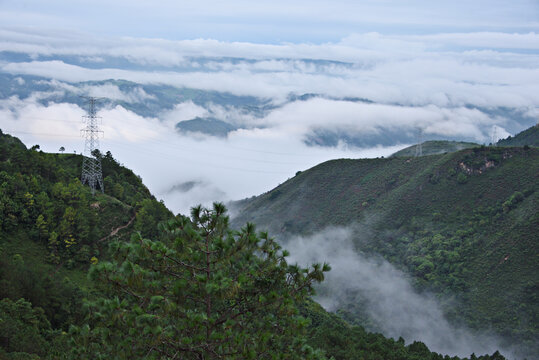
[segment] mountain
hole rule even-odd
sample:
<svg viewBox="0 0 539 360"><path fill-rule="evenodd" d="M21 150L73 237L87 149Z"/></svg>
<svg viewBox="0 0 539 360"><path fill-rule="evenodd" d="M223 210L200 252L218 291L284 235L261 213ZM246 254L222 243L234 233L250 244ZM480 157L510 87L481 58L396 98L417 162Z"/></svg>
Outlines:
<svg viewBox="0 0 539 360"><path fill-rule="evenodd" d="M539 324L537 317L539 306L537 299L539 264L536 260L539 250L537 231L539 227L539 150L535 148L495 147L482 146L451 153L410 158L396 157L377 159L345 159L329 161L302 172L267 193L235 203L235 226L251 220L290 245L298 235L308 238L325 229L340 226L348 227L353 233L354 246L358 253L381 257L412 276L416 289L435 293L444 304L446 316L454 323L465 323L470 329L492 331L505 340L506 345L514 344L521 348L529 347L533 358L538 354ZM340 307L358 321L366 319L357 306L366 300L361 294L340 303Z"/></svg>
<svg viewBox="0 0 539 360"><path fill-rule="evenodd" d="M176 129L183 133L199 133L208 135L213 136L222 137L226 137L228 133L237 129L237 127L223 121L213 118L202 118L198 117L194 119L182 121L176 124Z"/></svg>
<svg viewBox="0 0 539 360"><path fill-rule="evenodd" d="M386 120L367 126L362 121L369 122L370 115L363 118L359 112L357 120L349 120L347 116L330 113L323 115L328 121L321 122L311 115L303 115L307 106L327 108L330 104L346 107L361 105L376 108L387 106L403 107L413 112L422 108L409 107L399 104L381 104L366 98L330 96L318 93L290 93L285 97L272 98L244 95L236 95L228 92L167 85L157 82L137 82L119 79L110 79L90 81L60 81L53 78L5 72L0 71L0 107L10 111L14 101L26 104L35 103L46 107L58 104L75 104L84 110L87 101L80 96L93 96L102 98L98 104L98 110L121 107L142 117L175 122L184 133L195 135L199 132L212 136L221 137L231 129L253 129L271 126L290 111L290 121L299 121L298 116L307 116L303 121L314 122L302 130L302 141L309 146L333 147L343 145L354 147L393 146L397 144L408 144L416 142L416 135L411 122L395 122L400 116L397 111ZM469 105L459 108L494 119L504 119L504 129L512 133L520 130L534 121L528 114L520 109L494 108L480 108ZM479 135L448 132L444 130L429 135L429 140L445 140L474 141ZM0 51L0 60L19 62L32 60L27 56L19 56ZM117 63L111 60L111 64L131 68L137 64ZM215 60L199 59L203 64L213 65ZM70 56L69 63L79 64L81 60ZM182 106L187 106L196 112L182 112ZM220 59L224 61L238 61L233 59ZM211 125L205 120L212 120ZM335 121L329 121L333 116Z"/></svg>
<svg viewBox="0 0 539 360"><path fill-rule="evenodd" d="M421 144L421 149L422 155L429 155L440 154L459 151L460 150L468 148L472 148L480 146L479 144L468 142L446 141L426 141ZM415 156L416 152L417 145L413 145L397 152L390 156L397 157L410 157Z"/></svg>
<svg viewBox="0 0 539 360"><path fill-rule="evenodd" d="M105 193L97 192L94 198L87 186L83 186L79 179L81 171L82 157L74 154L50 154L40 151L38 144L29 149L18 139L0 131L0 300L0 359L25 359L23 352L46 356L51 348L63 349L67 340L61 334L68 331L70 326L82 320L83 299L96 291L96 286L86 279L87 268L92 264L107 259L109 242L113 239L124 239L137 229L147 236L153 236L156 232L157 223L173 215L152 196L139 177L119 164L110 153L101 156L104 180Z"/></svg>
<svg viewBox="0 0 539 360"><path fill-rule="evenodd" d="M519 133L513 137L509 136L508 138L504 139L498 141L496 145L499 146L532 146L539 147L539 125L535 125Z"/></svg>
<svg viewBox="0 0 539 360"><path fill-rule="evenodd" d="M106 292L106 286L85 275L91 264L106 262L118 249L116 240L127 245L126 239L135 231L148 238L161 239L156 224L173 217L163 204L157 201L132 171L120 165L109 151L105 154L95 153L102 163L105 191L92 196L88 187L82 185L78 179L81 169L82 157L74 154L50 154L40 151L37 145L29 149L19 139L0 132L0 257L0 359L53 359L76 358L76 354L70 354L74 344L69 341L73 329L84 324L87 314L84 310L92 300ZM321 349L336 359L426 359L441 360L449 357L431 352L422 342L412 341L406 346L403 339L389 339L381 335L367 332L363 327L349 324L337 315L328 313L315 303L310 301L300 306L299 312L308 319L308 344ZM482 360L503 360L503 356L496 352L491 356L480 356Z"/></svg>

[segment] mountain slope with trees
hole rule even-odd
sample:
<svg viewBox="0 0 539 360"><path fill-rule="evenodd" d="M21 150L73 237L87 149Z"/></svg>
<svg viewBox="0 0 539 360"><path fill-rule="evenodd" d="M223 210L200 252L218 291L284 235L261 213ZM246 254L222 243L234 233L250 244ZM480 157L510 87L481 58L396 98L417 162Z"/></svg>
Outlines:
<svg viewBox="0 0 539 360"><path fill-rule="evenodd" d="M479 144L468 142L447 141L441 140L435 140L431 141L426 141L421 144L421 151L423 156L428 155L441 154L450 152L454 152L468 148L472 148L480 146ZM416 152L417 145L412 145L395 153L390 156L395 157L410 157L415 156Z"/></svg>
<svg viewBox="0 0 539 360"><path fill-rule="evenodd" d="M535 125L519 133L513 137L509 136L508 138L499 140L496 145L499 146L530 146L539 147L539 125Z"/></svg>
<svg viewBox="0 0 539 360"><path fill-rule="evenodd" d="M52 343L61 338L62 331L67 332L70 325L82 319L82 300L94 291L94 285L86 279L86 272L90 265L107 258L108 242L115 237L123 237L136 229L147 236L157 233L157 222L173 217L170 211L153 197L140 179L129 170L119 165L109 152L102 158L105 193L97 192L93 198L88 187L82 185L79 179L81 171L82 157L74 154L48 154L40 151L38 144L29 149L17 138L4 134L0 131L0 297L2 301L2 320L8 315L9 321L1 323L0 344L4 350L42 354L46 354Z"/></svg>
<svg viewBox="0 0 539 360"><path fill-rule="evenodd" d="M237 215L232 224L253 221L284 240L295 235L310 235L331 226L349 226L355 230L355 246L358 252L381 255L394 265L412 275L417 289L431 291L442 297L454 297L460 305L457 312L453 306L446 306L447 316L455 322L463 322L473 329L492 329L510 344L532 347L536 355L539 332L537 317L539 306L535 295L539 286L536 275L539 271L537 231L539 227L539 150L534 148L477 147L453 153L412 158L341 160L329 161L302 172L276 188L260 196L235 203Z"/></svg>
<svg viewBox="0 0 539 360"><path fill-rule="evenodd" d="M328 266L316 265L308 271L285 261L286 253L267 234L255 232L253 225L247 225L241 233L229 229L225 208L217 203L213 209L195 208L191 217L174 216L152 196L139 177L120 165L110 153L93 155L102 159L105 193L92 197L90 190L79 182L82 157L69 154L45 154L36 145L29 150L16 138L0 132L0 321L0 359L139 358L167 359L175 356L177 351L208 359L219 358L317 358L332 357L336 359L450 359L430 351L420 341L405 345L403 340L388 339L380 334L369 333L359 326L352 326L309 300L314 282L321 281ZM480 357L484 360L500 360L504 357L497 353Z"/></svg>

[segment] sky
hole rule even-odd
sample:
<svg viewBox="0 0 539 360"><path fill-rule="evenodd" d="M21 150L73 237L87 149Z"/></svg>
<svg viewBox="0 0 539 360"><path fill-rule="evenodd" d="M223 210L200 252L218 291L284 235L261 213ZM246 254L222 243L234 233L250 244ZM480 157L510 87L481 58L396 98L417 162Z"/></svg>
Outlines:
<svg viewBox="0 0 539 360"><path fill-rule="evenodd" d="M38 143L45 151L58 151L59 146L78 153L84 148L79 132L85 109L61 99L67 92L118 99L133 104L153 100L142 85L159 84L258 97L276 107L261 118L243 113L238 107L215 104L203 106L179 99L173 108L143 116L118 105L100 109L103 131L102 150L111 150L116 159L140 175L153 193L175 212L187 213L193 204L242 199L268 191L301 171L328 159L387 156L410 143L359 148L340 142L334 147L307 146L304 141L318 129L373 135L389 132L413 133L421 127L426 137L435 136L489 143L494 128L498 139L515 133L536 122L539 110L539 1L530 1L294 1L106 1L0 1L0 73L44 77L54 91L34 91L27 99L9 95L0 100L0 128L19 137L29 146ZM176 122L209 115L242 127L225 138L180 135L173 129ZM105 81L109 79L127 79L142 86L126 93L113 83L76 85L86 81ZM286 102L290 94L316 93L322 96L301 102ZM502 108L520 116L518 121L494 110ZM347 97L366 98L374 103L342 101ZM23 54L28 57L17 60L3 54Z"/></svg>
<svg viewBox="0 0 539 360"><path fill-rule="evenodd" d="M165 0L157 1L137 0L95 1L36 0L2 0L0 4L2 10L1 23L5 26L29 26L63 31L75 29L93 34L105 36L122 36L179 40L196 38L276 44L284 42L303 43L335 42L353 33L379 32L389 34L413 34L486 31L517 32L537 31L539 19L539 6L536 0L516 0L511 2L500 0L452 0L430 1L426 0L394 1L365 0L361 1L347 0L325 1L318 0L272 1L254 1L242 0L227 1L213 0L185 1Z"/></svg>

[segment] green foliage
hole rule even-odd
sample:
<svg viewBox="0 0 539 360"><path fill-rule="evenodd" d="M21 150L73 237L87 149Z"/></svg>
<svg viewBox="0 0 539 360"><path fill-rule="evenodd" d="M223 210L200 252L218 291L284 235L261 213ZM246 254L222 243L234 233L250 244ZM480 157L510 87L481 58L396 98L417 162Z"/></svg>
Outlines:
<svg viewBox="0 0 539 360"><path fill-rule="evenodd" d="M321 308L321 306L311 301L307 301L301 308L301 313L310 319L308 342L311 346L324 349L327 355L332 357L336 360L354 359L375 360L450 360L459 360L458 356L450 358L430 351L425 344L415 341L406 346L403 338L396 340L384 337L382 334L367 332L362 326L350 325L337 315L328 313ZM484 355L474 359L489 360L505 359L496 352L492 355Z"/></svg>
<svg viewBox="0 0 539 360"><path fill-rule="evenodd" d="M457 177L457 182L460 184L466 184L464 183L468 182L468 177L463 173L459 173Z"/></svg>
<svg viewBox="0 0 539 360"><path fill-rule="evenodd" d="M513 137L509 136L508 138L504 139L498 141L496 145L499 146L518 146L531 147L529 146L539 147L539 126L535 125L525 130L518 134Z"/></svg>
<svg viewBox="0 0 539 360"><path fill-rule="evenodd" d="M134 229L148 237L157 237L159 234L156 224L169 218L170 218L170 211L165 207L163 203L148 199L145 199L138 204L137 205L137 211L134 225Z"/></svg>
<svg viewBox="0 0 539 360"><path fill-rule="evenodd" d="M0 300L0 359L12 360L65 359L64 355L67 351L67 334L53 329L48 321L42 308L37 307L33 307L31 303L23 299L19 299L16 301L7 298Z"/></svg>
<svg viewBox="0 0 539 360"><path fill-rule="evenodd" d="M126 224L133 215L135 209L150 214L144 221L138 228L145 235L154 235L157 222L170 218L172 214L150 194L147 188L142 184L141 179L120 165L108 151L104 157L97 150L96 155L102 159L107 192L118 200L100 194L94 198L87 187L82 185L79 179L82 158L76 155L50 154L27 150L19 140L3 133L0 137L0 234L8 235L24 229L31 238L46 245L49 250L47 257L52 263L62 264L74 259L75 264L89 264L90 257L98 254L98 240L109 234L114 228ZM84 249L90 249L90 256L72 259Z"/></svg>
<svg viewBox="0 0 539 360"><path fill-rule="evenodd" d="M264 234L258 236L251 225L238 232L228 231L222 206L211 210L197 209L191 220L180 216L157 233L156 223L171 218L171 213L151 195L138 176L119 164L109 152L101 156L106 192L95 197L79 181L82 157L71 154L45 154L37 147L31 152L17 139L0 132L0 299L0 359L63 359L75 345L82 357L101 354L103 358L125 358L147 346L148 353L139 353L138 358L164 357L165 348L151 346L165 340L185 348L221 351L243 344L241 357L255 357L262 346L271 349L260 358L321 357L318 347L337 359L413 359L404 344L347 324L322 310L297 312L312 291L312 283L321 280L325 268L318 266L308 271L284 262L286 253ZM389 173L360 202L376 207L379 197L403 185L410 173ZM531 185L521 192L525 198L504 214L501 201L494 212L497 216L520 216L522 211L530 211L529 203L537 194ZM210 277L192 267L204 267L204 234L211 235ZM527 278L523 302L534 302L537 285ZM104 284L90 282L82 275L90 262L95 265L92 276L108 281ZM124 234L135 227L142 235L126 243L122 241ZM66 335L61 334L71 326L77 343L68 344ZM292 221L288 222L291 229L302 230L307 222ZM115 254L112 264L104 246L111 241ZM284 190L273 200L277 206L289 197ZM135 347L115 356L113 352L129 343ZM444 243L452 237L444 233L432 243ZM435 265L430 275L437 273L437 261L424 257ZM210 234L207 230L208 223L220 230ZM448 174L429 171L440 176L440 186ZM211 300L211 311L208 316L206 304L208 295ZM422 219L419 215L414 228L421 229ZM363 186L378 178L370 175ZM309 171L295 178L309 178ZM90 317L83 321L83 308ZM503 192L505 202L512 193ZM410 242L415 242L415 234L409 234ZM207 348L196 348L196 344L207 344ZM459 239L470 234L464 229ZM440 211L439 219L447 215Z"/></svg>
<svg viewBox="0 0 539 360"><path fill-rule="evenodd" d="M504 212L507 212L516 207L518 203L522 201L524 199L524 195L519 191L517 191L511 195L508 200L503 203L502 206Z"/></svg>
<svg viewBox="0 0 539 360"><path fill-rule="evenodd" d="M104 182L105 193L116 198L129 205L134 206L145 199L156 200L142 182L141 178L137 176L130 170L120 165L120 164L113 156L110 151L107 151L104 156L98 152L96 153L97 157L101 159Z"/></svg>
<svg viewBox="0 0 539 360"><path fill-rule="evenodd" d="M422 150L423 156L436 154L440 154L454 152L469 148L479 147L481 145L474 143L468 142L446 141L426 141L422 143ZM416 145L412 145L395 153L390 156L394 157L414 157L416 152Z"/></svg>
<svg viewBox="0 0 539 360"><path fill-rule="evenodd" d="M538 350L536 340L539 335L539 322L528 320L539 312L539 303L524 295L528 286L536 286L539 273L537 231L539 224L539 195L537 177L539 170L539 149L478 147L449 154L408 158L341 160L329 161L305 171L266 194L237 203L240 209L233 224L251 221L278 234L285 239L295 234L308 235L330 226L358 224L354 237L358 249L367 254L378 254L413 275L416 288L433 292L441 298L453 298L458 305L458 311L452 311L452 304L445 304L446 315L452 320L465 323L473 329L493 329L511 345L517 343ZM278 191L278 198L270 196Z"/></svg>
<svg viewBox="0 0 539 360"><path fill-rule="evenodd" d="M110 189L117 198L102 193L93 198L88 188L80 183L82 156L70 154L45 154L36 146L29 150L16 138L0 132L0 250L0 299L25 300L35 309L41 309L52 329L67 330L71 324L78 324L82 318L81 308L83 299L86 295L87 280L79 274L99 259L107 259L106 244L114 237L121 237L126 233L117 231L128 226L135 217L137 210L155 211L141 230L144 235L147 228L154 234L159 221L171 218L172 214L152 196L136 175L116 162L108 152L104 159L105 169L112 180ZM34 342L46 351L32 353L11 348L0 350L0 358L19 359L33 358L39 354L61 353L66 344L60 345L55 343L63 338L56 333L53 337L44 339L48 342L44 346L38 339ZM33 339L33 335L27 335L26 327L14 327L12 337Z"/></svg>
<svg viewBox="0 0 539 360"><path fill-rule="evenodd" d="M0 301L0 348L7 354L16 352L21 353L34 354L44 356L47 352L48 343L47 338L52 331L49 323L46 318L42 309L38 308L32 308L31 304L23 299L20 299L15 302L7 298Z"/></svg>
<svg viewBox="0 0 539 360"><path fill-rule="evenodd" d="M322 358L321 352L310 349L302 335L308 322L297 313L297 305L313 294L313 283L322 281L330 266L315 264L310 270L287 264L285 259L286 253L266 233L256 234L254 226L248 223L239 233L229 230L225 207L221 204L214 204L213 209L193 208L191 219L181 216L161 226L164 236L163 241L148 240L135 233L130 243L115 243L115 261L100 263L91 269L90 277L103 281L109 285L109 296L89 303L89 325L71 328L75 344L73 355L76 359L93 358L163 358L202 359L225 358L229 359Z"/></svg>

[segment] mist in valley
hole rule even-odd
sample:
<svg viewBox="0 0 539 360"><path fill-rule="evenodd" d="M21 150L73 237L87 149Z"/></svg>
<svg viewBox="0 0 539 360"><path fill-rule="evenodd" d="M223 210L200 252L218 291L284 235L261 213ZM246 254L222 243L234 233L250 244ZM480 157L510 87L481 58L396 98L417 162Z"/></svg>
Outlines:
<svg viewBox="0 0 539 360"><path fill-rule="evenodd" d="M328 262L332 269L317 290L316 300L327 310L334 312L348 306L353 302L359 302L371 323L366 330L379 331L385 335L396 339L403 337L407 344L416 341L422 341L433 351L444 354L469 357L472 353L478 354L491 354L498 350L506 357L514 358L510 349L502 349L495 336L484 333L476 333L463 326L454 325L448 321L440 303L432 294L417 292L412 285L412 280L408 275L380 257L362 255L356 248L353 240L357 233L352 227L345 228L331 227L308 237L294 237L285 242L284 247L292 253L288 262L296 262L304 266L317 262Z"/></svg>

